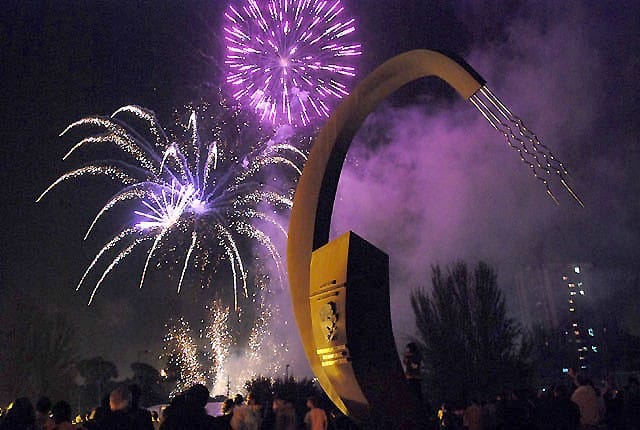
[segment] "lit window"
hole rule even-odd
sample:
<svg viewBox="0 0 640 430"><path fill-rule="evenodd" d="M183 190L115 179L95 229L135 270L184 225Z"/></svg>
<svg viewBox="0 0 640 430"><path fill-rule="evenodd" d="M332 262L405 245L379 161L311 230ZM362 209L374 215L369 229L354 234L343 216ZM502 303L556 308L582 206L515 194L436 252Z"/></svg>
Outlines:
<svg viewBox="0 0 640 430"><path fill-rule="evenodd" d="M574 327L578 327L578 323L573 323L572 326Z"/></svg>
<svg viewBox="0 0 640 430"><path fill-rule="evenodd" d="M564 281L568 280L568 277L566 276L562 276L562 280Z"/></svg>
<svg viewBox="0 0 640 430"><path fill-rule="evenodd" d="M575 288L575 284L573 283L569 283L568 286L570 288Z"/></svg>
<svg viewBox="0 0 640 430"><path fill-rule="evenodd" d="M592 351L595 353L599 352L598 351L597 346L591 346Z"/></svg>
<svg viewBox="0 0 640 430"><path fill-rule="evenodd" d="M575 310L576 309L572 307L570 308L569 309L570 312L574 312Z"/></svg>
<svg viewBox="0 0 640 430"><path fill-rule="evenodd" d="M593 328L589 328L588 330L588 334L593 337L594 336L594 332Z"/></svg>
<svg viewBox="0 0 640 430"><path fill-rule="evenodd" d="M574 268L574 272L577 274L581 273L580 272L580 268L579 266L575 266Z"/></svg>
<svg viewBox="0 0 640 430"><path fill-rule="evenodd" d="M570 299L567 301L571 304L572 304L575 302L571 299Z"/></svg>
<svg viewBox="0 0 640 430"><path fill-rule="evenodd" d="M578 285L580 288L583 284L583 282L578 282L577 286Z"/></svg>
<svg viewBox="0 0 640 430"><path fill-rule="evenodd" d="M573 296L577 294L575 291L570 291L570 295Z"/></svg>
<svg viewBox="0 0 640 430"><path fill-rule="evenodd" d="M580 294L582 295L586 295L585 294L584 290L580 290Z"/></svg>

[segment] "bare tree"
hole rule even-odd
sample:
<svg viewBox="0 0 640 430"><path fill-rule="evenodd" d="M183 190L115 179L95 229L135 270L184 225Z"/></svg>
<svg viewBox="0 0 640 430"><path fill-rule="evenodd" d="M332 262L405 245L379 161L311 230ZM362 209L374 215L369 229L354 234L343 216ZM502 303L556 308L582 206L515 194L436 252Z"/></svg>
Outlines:
<svg viewBox="0 0 640 430"><path fill-rule="evenodd" d="M60 399L67 398L74 389L76 355L75 332L74 328L66 317L60 314L44 312L30 304L18 303L13 310L0 331L2 346L0 350L0 397L4 402L12 400L19 396L27 396L33 398L42 395Z"/></svg>

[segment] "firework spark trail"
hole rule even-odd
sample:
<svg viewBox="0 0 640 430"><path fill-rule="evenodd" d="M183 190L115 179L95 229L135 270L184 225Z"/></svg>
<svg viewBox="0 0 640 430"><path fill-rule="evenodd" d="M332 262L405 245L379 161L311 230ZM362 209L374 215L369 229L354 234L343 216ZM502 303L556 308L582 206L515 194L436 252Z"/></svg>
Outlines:
<svg viewBox="0 0 640 430"><path fill-rule="evenodd" d="M206 384L207 381L201 365L198 359L198 346L196 341L192 335L190 326L188 322L181 317L177 323L167 327L167 333L164 339L164 356L167 360L169 366L176 370L177 381L176 386L171 392L169 397L172 398L195 384Z"/></svg>
<svg viewBox="0 0 640 430"><path fill-rule="evenodd" d="M228 323L230 312L229 307L223 306L221 300L216 300L207 308L209 312L208 319L203 335L208 344L209 350L209 357L212 363L210 371L210 377L213 381L213 392L224 392L225 379L229 376L225 371L226 366L232 342L232 338L229 332Z"/></svg>
<svg viewBox="0 0 640 430"><path fill-rule="evenodd" d="M255 240L269 251L270 255L276 266L276 272L279 278L278 283L284 287L282 276L283 271L281 258L276 246L272 242L269 236L253 225L249 223L240 221L238 223L237 230L248 237ZM259 217L262 219L267 219L270 217Z"/></svg>
<svg viewBox="0 0 640 430"><path fill-rule="evenodd" d="M108 274L125 258L133 251L135 247L146 240L151 239L147 237L143 237L141 238L137 238L114 258L107 268L104 271L102 275L96 284L91 293L88 303L90 306L100 286Z"/></svg>
<svg viewBox="0 0 640 430"><path fill-rule="evenodd" d="M251 219L257 219L265 221L272 225L277 229L278 229L284 238L288 237L288 233L284 227L279 221L263 212L260 212L251 210L247 210L247 217ZM254 227L250 224L247 224L251 227Z"/></svg>
<svg viewBox="0 0 640 430"><path fill-rule="evenodd" d="M203 324L199 338L192 336L189 324L184 318L180 318L177 323L168 324L169 330L164 339L164 358L168 360L168 367L173 367L178 378L178 385L174 393L178 392L189 383L195 383L204 379L207 382L200 382L212 388L212 393L243 392L245 382L261 375L274 378L281 372L285 358L289 350L286 340L282 339L274 332L275 324L281 324L283 320L280 315L280 307L268 304L264 294L256 303L257 315L251 327L248 340L244 347L240 348L234 342L229 326L230 320L230 308L224 305L221 300L216 299L206 306L207 316L199 322ZM256 278L256 282L268 284L268 277ZM198 349L205 353L200 357ZM231 361L232 350L236 351ZM197 361L201 357L207 361Z"/></svg>
<svg viewBox="0 0 640 430"><path fill-rule="evenodd" d="M93 268L101 258L103 254L107 252L113 248L123 240L132 235L137 233L141 233L141 230L138 228L130 228L124 230L114 237L106 244L105 244L94 258L85 271L83 275L77 285L76 290L80 289L84 281Z"/></svg>
<svg viewBox="0 0 640 430"><path fill-rule="evenodd" d="M567 183L568 172L561 161L556 158L546 145L541 143L536 135L524 125L521 119L512 114L512 113L485 85L469 99L491 125L503 134L508 145L516 151L523 162L528 165L534 177L543 183L549 196L558 204L558 200L551 190L549 181L554 175L558 177L561 183L568 192L580 205L585 206L581 200Z"/></svg>
<svg viewBox="0 0 640 430"><path fill-rule="evenodd" d="M138 106L126 106L117 110L110 118L92 117L76 121L63 131L62 135L82 126L90 126L98 129L102 134L81 139L65 157L90 144L113 144L128 157L129 161L113 160L99 160L64 174L50 185L36 200L39 201L56 186L68 180L87 175L105 176L121 183L125 186L109 199L93 220L85 236L85 240L103 215L126 202L139 205L138 211L133 209L130 224L122 229L100 249L78 283L78 289L108 252L121 247L125 250L108 263L91 295L90 302L107 275L143 242L153 241L147 253L139 284L141 288L153 258L166 252L166 245L175 239L189 237L177 289L180 290L192 261L194 265L212 259L226 259L233 276L234 308L239 309L238 294L240 290L248 298L247 275L237 238L246 235L244 224L256 219L275 221L265 212L290 208L290 190L279 191L271 186L267 187L260 178L266 168L282 166L296 174L300 173L299 165L285 156L292 153L298 160L305 160L304 154L291 145L279 142L263 149L259 144L244 154L243 161L229 149L227 159L221 155L220 141L229 138L218 122L212 131L214 138L211 143L204 143L200 136L196 111L192 110L184 130L187 134L171 140L159 125L154 113ZM146 134L151 136L152 143L125 121L127 114L146 125ZM272 256L276 256L270 237L253 235L254 239ZM243 125L234 124L233 136L237 141ZM203 258L192 258L197 251Z"/></svg>
<svg viewBox="0 0 640 430"><path fill-rule="evenodd" d="M98 213L94 218L88 229L84 236L83 240L87 239L94 227L100 218L108 211L119 204L125 201L130 200L137 200L142 199L147 196L147 193L143 190L137 188L137 185L133 185L132 187L126 188L122 191L118 193L109 200Z"/></svg>
<svg viewBox="0 0 640 430"><path fill-rule="evenodd" d="M179 293L181 289L181 288L188 265L190 258L194 248L195 248L197 241L197 234L195 230L192 233L192 239L191 244L188 249L185 257L185 261L178 284L177 291Z"/></svg>
<svg viewBox="0 0 640 430"><path fill-rule="evenodd" d="M72 130L84 126L96 126L105 129L106 134L98 136L93 136L80 140L63 158L63 160L67 159L71 154L81 147L92 143L94 144L108 142L113 142L122 150L132 156L143 168L155 173L153 161L148 157L148 149L136 143L128 131L122 126L114 120L98 117L90 117L79 120L73 123L64 130L60 135L60 138Z"/></svg>
<svg viewBox="0 0 640 430"><path fill-rule="evenodd" d="M361 45L354 41L355 26L354 19L345 17L345 12L340 0L271 0L260 2L253 0L245 0L228 6L225 16L225 26L227 81L233 88L233 96L239 101L250 105L262 119L275 124L309 124L314 117L329 117L330 103L349 94L346 82L355 76L355 69L351 64L352 58L361 54Z"/></svg>
<svg viewBox="0 0 640 430"><path fill-rule="evenodd" d="M102 166L98 165L91 165L79 168L64 174L51 184L36 200L36 202L40 202L45 195L56 186L68 180L87 175L106 176L112 179L120 182L124 185L131 185L136 182L136 179L131 176L123 169L115 166L109 165Z"/></svg>
<svg viewBox="0 0 640 430"><path fill-rule="evenodd" d="M244 357L244 365L237 378L237 389L241 389L244 382L253 379L260 374L263 375L278 375L281 371L283 359L283 353L287 351L286 345L279 343L277 338L272 331L273 323L279 320L276 316L279 312L279 307L267 305L263 300L259 306L259 314L255 320L254 324L251 331ZM264 359L268 356L268 360Z"/></svg>

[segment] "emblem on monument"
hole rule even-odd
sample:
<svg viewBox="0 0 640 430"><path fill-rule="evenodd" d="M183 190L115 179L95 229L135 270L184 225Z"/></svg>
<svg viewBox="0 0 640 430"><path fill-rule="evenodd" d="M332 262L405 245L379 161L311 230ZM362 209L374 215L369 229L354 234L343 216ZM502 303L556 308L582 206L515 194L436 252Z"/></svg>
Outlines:
<svg viewBox="0 0 640 430"><path fill-rule="evenodd" d="M335 340L337 328L338 315L336 311L336 306L335 302L327 302L321 307L320 312L321 327L322 327L325 337L328 342Z"/></svg>

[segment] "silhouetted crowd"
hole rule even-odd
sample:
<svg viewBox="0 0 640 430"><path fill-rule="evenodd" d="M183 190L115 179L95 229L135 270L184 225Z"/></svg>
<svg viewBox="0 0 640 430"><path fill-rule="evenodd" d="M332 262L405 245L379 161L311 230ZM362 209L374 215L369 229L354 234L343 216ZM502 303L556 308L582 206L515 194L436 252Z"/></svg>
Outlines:
<svg viewBox="0 0 640 430"><path fill-rule="evenodd" d="M86 420L73 423L71 406L65 400L53 404L45 397L40 398L34 406L28 398L17 398L0 420L0 430L254 430L331 430L356 429L349 420L340 415L328 414L319 406L316 397L307 398L305 415L296 410L292 401L277 395L264 400L250 392L245 400L240 394L222 404L222 415L213 417L207 413L206 406L210 399L208 389L203 385L197 384L176 396L160 415L139 406L140 390L136 385L116 387L104 400L102 405L94 409ZM446 402L436 411L431 411L422 428L431 430L640 430L640 385L635 377L628 377L628 385L619 390L611 380L599 389L584 375L576 374L573 386L559 385L531 396L525 389L499 395L492 402L479 402L473 399L465 405L451 405Z"/></svg>
<svg viewBox="0 0 640 430"><path fill-rule="evenodd" d="M236 395L234 399L227 399L222 405L222 415L213 417L207 413L206 406L210 399L209 391L204 385L196 384L174 398L168 406L163 409L160 416L139 406L140 390L136 385L116 387L104 400L102 405L94 409L86 420L73 423L71 406L65 400L54 404L46 397L40 398L34 407L31 401L25 397L19 398L14 401L0 420L0 430L229 430L295 430L299 429L318 430L327 430L329 422L325 411L318 407L318 400L313 397L307 398L306 405L308 410L302 419L298 416L291 400L275 396L270 405L249 393L246 402L242 395Z"/></svg>
<svg viewBox="0 0 640 430"><path fill-rule="evenodd" d="M507 394L499 394L493 402L479 402L474 399L461 407L443 403L436 413L436 419L431 422L430 429L451 430L621 430L640 430L640 386L636 377L629 377L627 385L622 389L617 389L612 381L608 381L602 389L597 388L589 378L581 374L576 374L572 386L558 385L549 390L543 389L532 395L526 390L515 390Z"/></svg>

